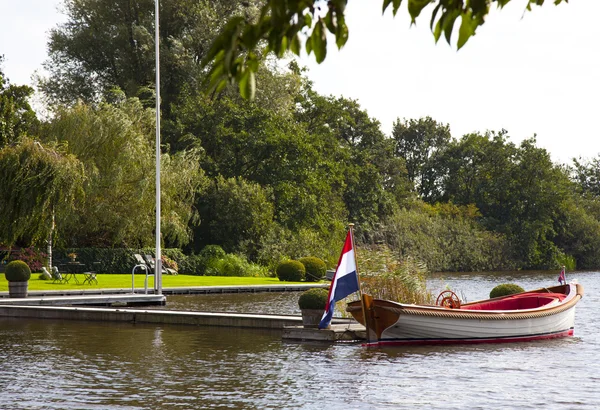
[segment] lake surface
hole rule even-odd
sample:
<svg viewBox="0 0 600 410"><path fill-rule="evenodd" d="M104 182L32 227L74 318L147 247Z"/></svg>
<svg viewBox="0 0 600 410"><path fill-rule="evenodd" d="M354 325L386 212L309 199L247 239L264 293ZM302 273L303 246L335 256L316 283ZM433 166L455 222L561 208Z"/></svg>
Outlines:
<svg viewBox="0 0 600 410"><path fill-rule="evenodd" d="M566 276L583 284L586 292L576 311L575 337L516 344L401 347L369 349L353 344L290 343L282 341L280 332L213 328L36 320L0 319L0 409L325 409L412 409L416 408L475 409L600 409L600 321L599 316L600 272L578 272ZM297 293L168 296L168 308L222 311L251 311L263 313L297 313ZM429 286L437 291L448 285L465 300L485 299L496 284L513 281L528 289L555 284L558 273L523 272L511 274L446 274L433 276Z"/></svg>

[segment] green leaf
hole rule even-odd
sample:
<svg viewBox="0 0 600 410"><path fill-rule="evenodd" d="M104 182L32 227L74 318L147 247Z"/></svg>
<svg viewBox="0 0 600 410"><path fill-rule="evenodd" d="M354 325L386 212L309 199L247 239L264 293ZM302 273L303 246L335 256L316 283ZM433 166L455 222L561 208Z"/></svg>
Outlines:
<svg viewBox="0 0 600 410"><path fill-rule="evenodd" d="M307 54L308 55L310 55L311 54L313 50L313 46L312 39L309 37L306 42L305 46Z"/></svg>
<svg viewBox="0 0 600 410"><path fill-rule="evenodd" d="M452 11L447 12L443 21L444 21L442 25L445 37L447 42L450 44L453 28L454 24L456 20L460 14L460 11L456 10L452 10Z"/></svg>
<svg viewBox="0 0 600 410"><path fill-rule="evenodd" d="M323 19L319 19L310 38L313 44L312 45L315 56L317 63L321 63L325 59L327 51L327 43L325 25Z"/></svg>
<svg viewBox="0 0 600 410"><path fill-rule="evenodd" d="M242 74L239 83L239 88L240 94L243 98L251 100L254 99L255 93L255 76L253 71L246 69Z"/></svg>
<svg viewBox="0 0 600 410"><path fill-rule="evenodd" d="M420 14L423 8L432 2L429 0L408 0L408 9L412 19L412 22L415 23L417 18Z"/></svg>
<svg viewBox="0 0 600 410"><path fill-rule="evenodd" d="M336 44L338 48L338 49L343 47L346 43L348 39L349 35L348 27L347 26L343 17L338 17L338 19L337 30L335 34L336 36Z"/></svg>
<svg viewBox="0 0 600 410"><path fill-rule="evenodd" d="M300 49L301 45L299 36L297 34L293 36L291 41L290 44L290 50L295 54L299 56L300 56Z"/></svg>
<svg viewBox="0 0 600 410"><path fill-rule="evenodd" d="M384 0L382 10L382 14L384 14L387 8L392 2L392 0Z"/></svg>
<svg viewBox="0 0 600 410"><path fill-rule="evenodd" d="M402 2L402 0L393 0L393 13L394 17L396 15L399 8Z"/></svg>
<svg viewBox="0 0 600 410"><path fill-rule="evenodd" d="M462 22L459 31L459 35L457 43L457 49L460 49L468 40L471 36L475 34L475 30L477 27L477 20L473 19L470 12L462 13Z"/></svg>

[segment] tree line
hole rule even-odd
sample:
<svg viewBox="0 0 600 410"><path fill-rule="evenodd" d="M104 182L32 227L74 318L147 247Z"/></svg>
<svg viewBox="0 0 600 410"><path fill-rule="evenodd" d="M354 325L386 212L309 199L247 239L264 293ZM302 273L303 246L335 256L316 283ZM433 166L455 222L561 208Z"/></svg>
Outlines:
<svg viewBox="0 0 600 410"><path fill-rule="evenodd" d="M286 67L264 53L255 54L257 82L253 100L243 99L232 84L210 90L213 73L201 64L209 54L211 42L231 17L259 18L261 2L167 0L161 4L162 215L163 245L182 248L187 254L197 253L207 245L220 245L225 250L271 267L282 259L314 255L335 264L347 222L355 222L357 238L364 246L385 244L400 256L424 260L431 270L478 270L555 268L563 264L585 268L600 268L600 213L598 185L600 157L587 162L579 158L569 165L554 164L546 150L537 146L535 136L515 146L505 129L452 137L449 126L428 117L417 119L397 118L390 136L354 99L318 94L305 70L292 61ZM0 225L0 243L43 246L50 240L62 247L150 247L154 240L154 71L153 0L109 0L90 2L65 0L66 22L51 30L46 68L50 75L37 81L50 115L39 119L28 103L32 88L10 84L0 70Z"/></svg>

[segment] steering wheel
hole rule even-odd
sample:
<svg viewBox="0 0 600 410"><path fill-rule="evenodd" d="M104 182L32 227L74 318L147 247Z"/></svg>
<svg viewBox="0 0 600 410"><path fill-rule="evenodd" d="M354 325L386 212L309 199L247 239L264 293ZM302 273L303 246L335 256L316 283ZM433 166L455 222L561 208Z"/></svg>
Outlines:
<svg viewBox="0 0 600 410"><path fill-rule="evenodd" d="M452 291L447 290L441 292L437 298L436 305L453 309L457 309L461 307L461 302L458 296Z"/></svg>

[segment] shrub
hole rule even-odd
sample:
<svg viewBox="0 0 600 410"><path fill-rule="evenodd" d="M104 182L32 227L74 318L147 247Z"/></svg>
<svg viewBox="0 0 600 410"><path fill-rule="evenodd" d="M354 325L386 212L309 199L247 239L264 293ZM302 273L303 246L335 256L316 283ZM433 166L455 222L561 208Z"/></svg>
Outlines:
<svg viewBox="0 0 600 410"><path fill-rule="evenodd" d="M172 259L164 255L161 255L161 259L163 267L171 269L177 272L179 269L177 262L176 262Z"/></svg>
<svg viewBox="0 0 600 410"><path fill-rule="evenodd" d="M280 281L294 281L298 282L303 280L305 276L305 269L304 265L300 262L296 260L289 260L279 264L276 270L277 276Z"/></svg>
<svg viewBox="0 0 600 410"><path fill-rule="evenodd" d="M217 245L207 245L200 251L199 256L207 260L216 259L221 259L225 257L226 253L221 246Z"/></svg>
<svg viewBox="0 0 600 410"><path fill-rule="evenodd" d="M30 247L21 249L18 258L26 263L29 267L32 272L40 272L42 267L43 267L47 258L47 254L37 249L32 247Z"/></svg>
<svg viewBox="0 0 600 410"><path fill-rule="evenodd" d="M329 293L327 289L321 288L313 288L306 291L301 294L298 300L298 304L301 309L315 309L324 310L327 303Z"/></svg>
<svg viewBox="0 0 600 410"><path fill-rule="evenodd" d="M212 259L206 269L205 275L210 276L248 277L254 277L267 276L267 268L248 262L245 257L233 254L227 254L222 259Z"/></svg>
<svg viewBox="0 0 600 410"><path fill-rule="evenodd" d="M10 282L24 282L29 280L31 275L31 271L28 265L23 261L20 260L10 261L6 267L6 273L5 271L6 280Z"/></svg>
<svg viewBox="0 0 600 410"><path fill-rule="evenodd" d="M325 263L322 259L315 257L305 257L298 260L305 266L305 280L308 282L317 282L323 279L325 276L327 268Z"/></svg>
<svg viewBox="0 0 600 410"><path fill-rule="evenodd" d="M526 291L520 286L515 284L509 283L501 284L494 287L490 293L490 298L494 298L513 294L520 293Z"/></svg>
<svg viewBox="0 0 600 410"><path fill-rule="evenodd" d="M205 272L205 268L204 259L199 255L193 254L183 259L182 259L179 265L180 270L179 271L180 274L202 276Z"/></svg>

